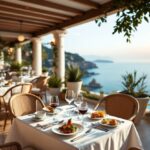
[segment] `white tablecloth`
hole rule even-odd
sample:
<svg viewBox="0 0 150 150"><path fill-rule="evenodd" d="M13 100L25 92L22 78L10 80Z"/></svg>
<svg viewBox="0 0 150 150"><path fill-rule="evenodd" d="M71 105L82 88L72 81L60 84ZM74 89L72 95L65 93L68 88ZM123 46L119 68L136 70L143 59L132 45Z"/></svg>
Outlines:
<svg viewBox="0 0 150 150"><path fill-rule="evenodd" d="M140 138L134 125L131 121L124 121L124 123L120 123L116 128L109 129L109 131L107 132L97 129L92 129L92 131L86 136L74 142L70 142L70 139L74 137L66 136L64 136L58 135L52 132L51 127L47 129L40 129L36 127L37 123L38 122L33 122L33 116L31 115L27 115L29 116L24 116L14 119L12 126L10 130L6 139L6 142L17 141L24 147L24 146L31 145L35 147L39 150L60 150L58 149L65 150L128 150L128 148L133 147L140 148L138 149L143 149L142 146ZM50 123L54 120L52 116L48 116L44 121L40 122L40 124L45 124ZM63 109L63 111L58 115L56 115L57 119L64 117L67 109ZM91 124L91 120L87 117L86 118L85 117L86 121L87 124ZM77 117L72 117L73 122L77 121ZM82 134L86 131L81 131L83 132L79 134Z"/></svg>

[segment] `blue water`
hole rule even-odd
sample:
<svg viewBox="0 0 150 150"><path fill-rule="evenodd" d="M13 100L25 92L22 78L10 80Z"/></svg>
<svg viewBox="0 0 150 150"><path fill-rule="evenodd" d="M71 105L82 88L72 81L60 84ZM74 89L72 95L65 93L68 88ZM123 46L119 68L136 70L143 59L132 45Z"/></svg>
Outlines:
<svg viewBox="0 0 150 150"><path fill-rule="evenodd" d="M135 69L137 72L137 76L141 76L142 74L146 74L147 76L146 82L147 86L147 89L146 89L150 95L150 63L96 63L98 67L99 68L94 69L90 69L89 72L92 72L99 73L99 75L96 75L83 79L83 83L86 84L87 84L94 78L95 78L97 82L101 84L103 86L102 89L100 89L92 90L96 92L103 91L106 93L110 93L116 91L122 91L123 89L123 87L121 83L122 82L122 78L121 76L125 74L127 72L131 73L132 71L133 73Z"/></svg>

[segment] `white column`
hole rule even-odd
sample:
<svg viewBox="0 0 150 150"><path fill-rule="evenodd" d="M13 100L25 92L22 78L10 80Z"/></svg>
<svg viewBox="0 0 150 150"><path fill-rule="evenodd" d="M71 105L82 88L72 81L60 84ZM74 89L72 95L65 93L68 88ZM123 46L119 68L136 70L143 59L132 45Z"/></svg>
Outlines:
<svg viewBox="0 0 150 150"><path fill-rule="evenodd" d="M32 52L33 58L32 67L35 72L35 76L36 74L37 76L42 74L42 50L41 39L39 38L33 38L32 43L33 41L32 45L33 44L32 50L33 48L33 54Z"/></svg>
<svg viewBox="0 0 150 150"><path fill-rule="evenodd" d="M65 80L65 58L64 43L64 37L65 31L61 30L57 30L53 32L53 34L55 39L55 43L57 47L57 54L56 69L56 73L59 78L63 81Z"/></svg>
<svg viewBox="0 0 150 150"><path fill-rule="evenodd" d="M17 61L20 65L22 62L22 51L21 47L17 47L16 52L16 63Z"/></svg>

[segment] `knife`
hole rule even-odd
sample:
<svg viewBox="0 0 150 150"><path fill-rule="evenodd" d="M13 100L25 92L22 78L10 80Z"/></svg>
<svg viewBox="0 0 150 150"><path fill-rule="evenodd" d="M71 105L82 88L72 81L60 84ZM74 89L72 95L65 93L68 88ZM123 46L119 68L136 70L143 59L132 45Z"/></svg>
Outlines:
<svg viewBox="0 0 150 150"><path fill-rule="evenodd" d="M89 133L91 133L89 132L93 129L91 128L89 128L85 133L74 138L69 141L73 142L83 137Z"/></svg>

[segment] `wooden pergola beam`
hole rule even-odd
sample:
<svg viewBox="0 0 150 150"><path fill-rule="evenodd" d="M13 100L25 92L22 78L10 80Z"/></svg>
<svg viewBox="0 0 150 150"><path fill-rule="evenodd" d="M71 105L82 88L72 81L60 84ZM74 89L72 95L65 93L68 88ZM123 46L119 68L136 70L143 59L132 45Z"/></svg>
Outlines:
<svg viewBox="0 0 150 150"><path fill-rule="evenodd" d="M6 7L0 5L0 12L2 12L8 14L8 10L9 12L9 13L17 15L19 15L17 14L31 18L31 17L35 18L34 17L36 18L43 19L43 18L49 20L53 20L57 22L62 21L65 19L55 17L53 16L48 16L41 14L36 14L32 12L27 12L23 10L19 10L10 8L6 8Z"/></svg>
<svg viewBox="0 0 150 150"><path fill-rule="evenodd" d="M6 1L8 2L1 0L0 3L1 6L10 7L8 8L12 7L16 9L19 9L20 11L20 9L24 11L28 11L38 13L47 15L54 16L58 18L67 18L71 16L72 15L67 14L63 14L61 13L55 12L48 10L44 10L40 8L36 8L34 7L21 5L16 3L12 3L9 1L10 2Z"/></svg>
<svg viewBox="0 0 150 150"><path fill-rule="evenodd" d="M39 21L35 20L27 19L26 20L22 20L22 21L27 23L36 24L43 25L49 27L54 24L51 24L53 23ZM17 17L7 16L9 15L4 15L0 17L0 19L6 20L15 21L19 23L19 21ZM1 12L0 14L1 16Z"/></svg>
<svg viewBox="0 0 150 150"><path fill-rule="evenodd" d="M83 15L79 15L61 24L59 24L55 26L53 26L49 28L43 30L36 33L35 36L44 34L49 33L55 30L64 29L68 28L72 26L74 26L78 24L82 24L81 23L96 19L97 17L102 16L106 13L104 12L108 12L106 11L109 10L109 14L110 14L117 11L118 8L115 8L111 7L113 3L111 2L107 2L109 3L104 4L100 7L96 9L91 9L93 10L88 11Z"/></svg>
<svg viewBox="0 0 150 150"><path fill-rule="evenodd" d="M33 4L42 6L56 9L63 11L65 11L68 12L66 11L71 12L77 14L82 14L82 11L78 9L70 7L63 5L48 1L42 0L23 0L21 1L27 2Z"/></svg>
<svg viewBox="0 0 150 150"><path fill-rule="evenodd" d="M95 8L98 8L100 5L97 3L93 1L81 0L73 0L71 1L75 2L88 6Z"/></svg>
<svg viewBox="0 0 150 150"><path fill-rule="evenodd" d="M19 20L8 20L7 18L5 19L1 19L0 17L0 21L1 23L4 22L2 23L12 24L10 25L14 24L19 26L20 24L21 23L17 21ZM35 23L25 22L23 22L23 25L37 27L48 27L48 25L39 24Z"/></svg>
<svg viewBox="0 0 150 150"><path fill-rule="evenodd" d="M19 22L19 21L34 23L35 23L39 24L37 23L41 24L51 26L49 25L53 25L55 24L48 21L43 21L36 19L32 20L34 19L24 17L20 18L19 16L19 19L22 19L20 20L19 20L18 21L18 16L14 15L12 15L10 16L3 13L0 13L0 15L3 17L0 17L0 18L4 19L15 20Z"/></svg>

